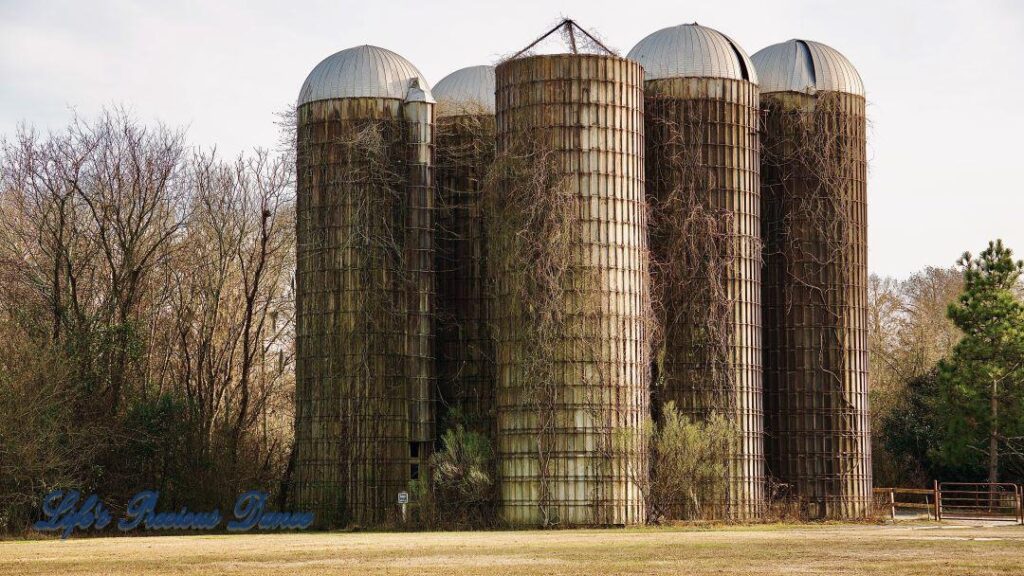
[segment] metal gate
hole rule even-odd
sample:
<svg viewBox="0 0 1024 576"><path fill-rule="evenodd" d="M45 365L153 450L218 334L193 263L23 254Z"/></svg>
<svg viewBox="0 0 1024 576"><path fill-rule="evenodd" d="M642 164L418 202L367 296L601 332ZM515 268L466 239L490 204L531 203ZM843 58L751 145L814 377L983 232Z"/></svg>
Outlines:
<svg viewBox="0 0 1024 576"><path fill-rule="evenodd" d="M1011 483L976 483L942 482L937 484L937 515L939 520L1013 521L1020 524L1024 522L1024 509L1022 509L1022 487Z"/></svg>

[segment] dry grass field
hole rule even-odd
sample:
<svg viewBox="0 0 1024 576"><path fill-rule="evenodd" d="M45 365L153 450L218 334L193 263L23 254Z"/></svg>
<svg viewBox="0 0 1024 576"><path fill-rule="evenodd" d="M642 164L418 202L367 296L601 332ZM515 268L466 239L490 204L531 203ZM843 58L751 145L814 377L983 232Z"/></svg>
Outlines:
<svg viewBox="0 0 1024 576"><path fill-rule="evenodd" d="M408 574L481 575L506 574L529 575L680 574L774 575L791 574L858 575L864 574L950 576L960 575L1021 574L1024 570L1024 527L977 528L914 526L767 526L708 529L656 529L437 533L342 533L91 538L67 540L32 540L0 542L0 575L56 574L65 575L127 574L131 575L294 574L351 574L363 576Z"/></svg>

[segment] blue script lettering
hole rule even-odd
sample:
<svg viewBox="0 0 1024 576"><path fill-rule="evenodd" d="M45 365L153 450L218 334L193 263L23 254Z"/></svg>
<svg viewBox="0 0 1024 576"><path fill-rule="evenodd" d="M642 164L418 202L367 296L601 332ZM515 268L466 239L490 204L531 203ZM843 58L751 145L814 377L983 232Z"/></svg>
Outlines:
<svg viewBox="0 0 1024 576"><path fill-rule="evenodd" d="M48 519L38 521L33 525L36 530L43 531L61 531L61 538L66 540L76 528L84 529L93 528L97 530L103 530L113 519L103 504L96 495L91 495L78 505L82 495L78 491L72 490L65 493L61 490L54 490L43 499L43 511Z"/></svg>
<svg viewBox="0 0 1024 576"><path fill-rule="evenodd" d="M222 522L221 514L216 510L209 512L190 512L185 506L179 512L156 512L157 505L159 498L159 492L153 491L143 491L136 494L129 503L124 518L118 522L118 528L123 531L133 530L141 525L148 530L159 530L168 529L187 530L191 529L208 530L216 528Z"/></svg>
<svg viewBox="0 0 1024 576"><path fill-rule="evenodd" d="M265 511L268 496L265 492L255 491L249 491L240 495L236 501L233 512L235 520L228 522L227 527L228 531L247 531L255 527L266 530L275 529L306 529L314 522L315 514L308 512L301 512L293 513Z"/></svg>

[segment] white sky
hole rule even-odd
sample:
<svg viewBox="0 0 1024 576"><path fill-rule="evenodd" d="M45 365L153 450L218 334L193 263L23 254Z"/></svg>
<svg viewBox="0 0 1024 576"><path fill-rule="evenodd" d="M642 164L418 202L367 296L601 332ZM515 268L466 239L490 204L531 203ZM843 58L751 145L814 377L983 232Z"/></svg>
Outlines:
<svg viewBox="0 0 1024 576"><path fill-rule="evenodd" d="M964 250L980 251L991 238L1001 237L1024 257L1024 105L1024 2L1017 0L901 2L897 0L791 1L515 1L291 1L121 1L0 0L0 134L11 134L20 121L44 128L61 128L73 108L90 117L106 104L126 104L142 119L187 126L192 142L232 155L259 146L276 146L275 114L293 101L305 76L324 56L364 42L392 49L415 63L432 83L458 68L495 60L522 47L564 14L597 31L609 45L624 53L645 35L661 27L696 21L727 33L751 53L769 44L795 37L821 41L842 51L861 72L868 94L870 123L869 242L871 271L903 277L927 265L951 265Z"/></svg>

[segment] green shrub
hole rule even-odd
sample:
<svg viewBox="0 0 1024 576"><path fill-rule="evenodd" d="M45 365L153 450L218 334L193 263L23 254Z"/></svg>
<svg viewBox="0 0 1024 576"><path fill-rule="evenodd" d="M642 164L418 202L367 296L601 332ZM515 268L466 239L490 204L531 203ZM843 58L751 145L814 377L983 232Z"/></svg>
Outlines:
<svg viewBox="0 0 1024 576"><path fill-rule="evenodd" d="M442 438L443 448L430 457L432 488L431 497L434 509L432 516L433 523L443 527L477 527L491 523L493 519L494 483L492 450L489 440L485 435L465 429L462 425L457 425L445 432Z"/></svg>
<svg viewBox="0 0 1024 576"><path fill-rule="evenodd" d="M651 460L652 473L647 496L649 516L652 520L688 520L718 518L722 517L727 499L727 462L736 436L734 428L727 419L715 413L702 422L691 422L686 416L680 415L673 402L669 402L663 408L660 423L649 422L646 431Z"/></svg>

